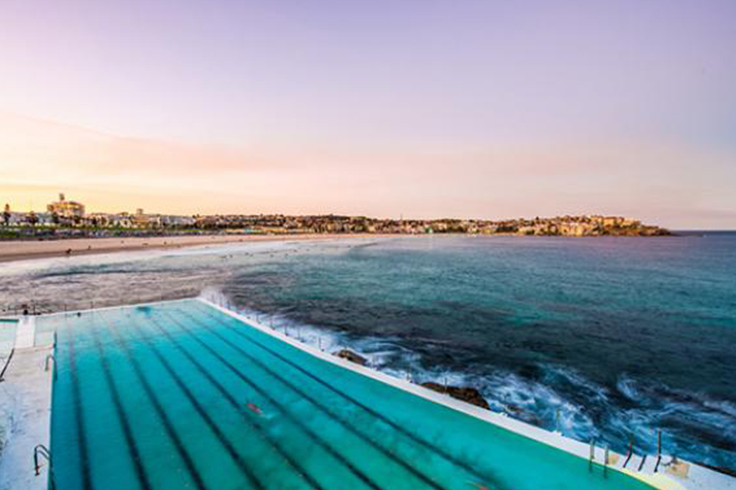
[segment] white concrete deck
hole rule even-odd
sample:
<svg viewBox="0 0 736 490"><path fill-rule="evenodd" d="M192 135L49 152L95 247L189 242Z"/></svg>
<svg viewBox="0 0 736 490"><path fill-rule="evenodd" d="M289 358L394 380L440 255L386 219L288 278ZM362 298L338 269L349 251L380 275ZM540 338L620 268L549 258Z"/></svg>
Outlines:
<svg viewBox="0 0 736 490"><path fill-rule="evenodd" d="M0 385L0 417L3 421L5 443L0 454L0 490L41 490L47 488L48 468L44 459L40 476L36 477L33 464L33 450L38 443L49 447L50 431L51 391L52 371L44 372L45 357L52 352L53 347L47 347L17 349L5 375L5 379Z"/></svg>

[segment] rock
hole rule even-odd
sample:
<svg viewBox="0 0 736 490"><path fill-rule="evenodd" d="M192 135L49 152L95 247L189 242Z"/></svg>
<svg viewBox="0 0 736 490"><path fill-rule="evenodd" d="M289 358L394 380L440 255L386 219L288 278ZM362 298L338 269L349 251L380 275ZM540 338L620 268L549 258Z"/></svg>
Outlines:
<svg viewBox="0 0 736 490"><path fill-rule="evenodd" d="M533 413L530 412L516 405L512 404L506 404L504 408L505 408L506 413L517 419L521 420L533 425L540 427L544 427L543 421Z"/></svg>
<svg viewBox="0 0 736 490"><path fill-rule="evenodd" d="M480 407L486 409L490 409L488 404L479 391L474 388L470 387L445 386L432 382L425 382L420 385L437 392L447 394L454 398Z"/></svg>
<svg viewBox="0 0 736 490"><path fill-rule="evenodd" d="M367 365L367 359L352 351L347 349L342 349L342 350L335 352L334 355L360 365L365 366Z"/></svg>

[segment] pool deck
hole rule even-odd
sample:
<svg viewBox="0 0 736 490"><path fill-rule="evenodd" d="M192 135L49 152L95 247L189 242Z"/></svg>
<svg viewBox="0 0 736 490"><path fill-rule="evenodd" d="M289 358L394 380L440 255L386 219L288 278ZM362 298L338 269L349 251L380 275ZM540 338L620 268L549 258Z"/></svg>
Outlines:
<svg viewBox="0 0 736 490"><path fill-rule="evenodd" d="M210 300L198 298L204 303L265 333L321 359L432 401L587 460L592 458L593 464L604 465L611 470L627 474L661 490L736 490L736 479L698 465L680 460L675 463L672 457L662 455L657 472L657 456L647 456L642 463L642 456L633 454L630 458L610 451L607 455L605 450L526 423L458 400L413 383L337 357L262 324L253 318L244 316ZM38 443L49 447L52 377L52 371L46 372L44 368L47 355L53 352L53 345L34 347L35 317L21 318L16 332L15 355L0 386L0 415L6 419L5 445L0 453L0 490L45 489L48 475L45 460L40 476L36 477L33 465L33 450ZM128 305L120 307L101 308L96 310L141 306Z"/></svg>
<svg viewBox="0 0 736 490"><path fill-rule="evenodd" d="M0 455L0 490L41 490L47 487L48 468L45 459L39 476L35 476L33 461L34 447L39 443L49 448L50 426L52 371L44 371L46 356L52 353L54 346L34 347L32 343L30 347L18 348L0 385L0 411L5 427L5 444Z"/></svg>

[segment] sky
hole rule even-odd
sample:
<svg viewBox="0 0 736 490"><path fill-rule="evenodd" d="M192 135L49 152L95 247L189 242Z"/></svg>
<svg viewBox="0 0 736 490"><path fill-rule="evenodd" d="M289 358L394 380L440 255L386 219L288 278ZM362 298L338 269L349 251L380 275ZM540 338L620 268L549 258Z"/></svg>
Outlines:
<svg viewBox="0 0 736 490"><path fill-rule="evenodd" d="M0 0L0 201L18 210L42 209L62 191L96 211L145 211L168 213L327 213L392 217L508 218L578 214L627 215L672 228L736 229L736 3L732 0L541 0L497 1L373 0L369 2L326 0L126 0Z"/></svg>

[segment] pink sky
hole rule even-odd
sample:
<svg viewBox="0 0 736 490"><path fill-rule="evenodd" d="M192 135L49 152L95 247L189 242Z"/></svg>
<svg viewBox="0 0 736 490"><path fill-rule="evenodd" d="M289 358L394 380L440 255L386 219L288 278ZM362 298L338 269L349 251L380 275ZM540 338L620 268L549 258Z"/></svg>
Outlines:
<svg viewBox="0 0 736 490"><path fill-rule="evenodd" d="M576 2L465 2L460 6L445 2L376 2L364 5L324 1L307 8L298 2L122 2L55 2L11 0L0 5L0 200L17 209L42 209L60 190L100 211L145 210L168 213L332 213L395 217L460 217L493 218L584 213L625 214L674 228L736 228L736 53L736 6L728 1Z"/></svg>

